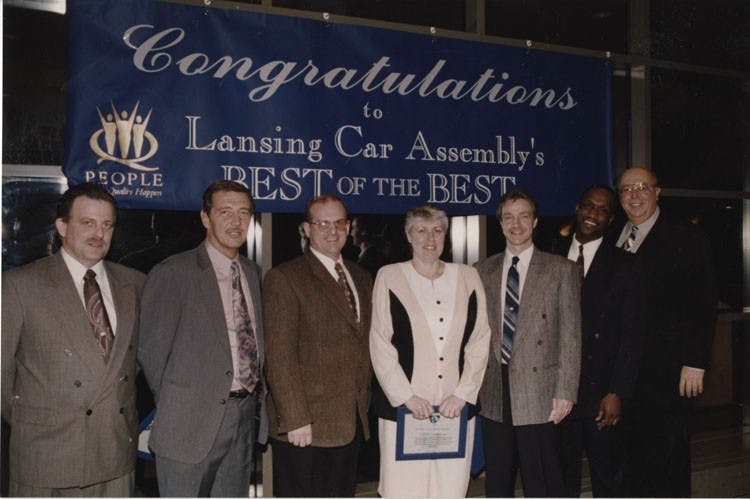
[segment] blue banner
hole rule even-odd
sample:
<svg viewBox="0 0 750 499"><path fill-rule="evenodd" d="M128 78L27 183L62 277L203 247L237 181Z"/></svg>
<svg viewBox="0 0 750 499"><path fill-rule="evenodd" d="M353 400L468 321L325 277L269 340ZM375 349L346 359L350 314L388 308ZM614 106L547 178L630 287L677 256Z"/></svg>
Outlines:
<svg viewBox="0 0 750 499"><path fill-rule="evenodd" d="M339 195L354 213L403 213L407 208L430 202L453 215L493 213L503 192L514 185L528 187L538 197L542 214L570 214L581 189L592 182L610 183L610 65L604 60L405 32L299 18L143 0L70 0L70 89L64 171L71 184L92 180L108 188L124 208L199 210L202 191L211 181L222 178L241 181L251 189L260 212L300 212L311 197L324 192Z"/></svg>

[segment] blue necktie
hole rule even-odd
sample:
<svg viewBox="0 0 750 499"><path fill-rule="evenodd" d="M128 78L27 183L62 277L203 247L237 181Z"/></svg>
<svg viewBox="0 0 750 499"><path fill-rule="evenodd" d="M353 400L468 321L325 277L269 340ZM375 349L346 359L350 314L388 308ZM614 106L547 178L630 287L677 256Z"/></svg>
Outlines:
<svg viewBox="0 0 750 499"><path fill-rule="evenodd" d="M516 266L520 258L515 255L512 259L512 264L508 271L506 287L503 321L503 338L501 354L503 364L508 364L510 360L515 329L520 300L519 289L519 274Z"/></svg>

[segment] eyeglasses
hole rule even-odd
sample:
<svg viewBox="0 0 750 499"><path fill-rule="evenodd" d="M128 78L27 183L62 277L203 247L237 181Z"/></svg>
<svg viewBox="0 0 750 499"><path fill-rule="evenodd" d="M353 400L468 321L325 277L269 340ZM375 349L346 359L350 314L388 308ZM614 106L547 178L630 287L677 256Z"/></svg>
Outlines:
<svg viewBox="0 0 750 499"><path fill-rule="evenodd" d="M655 186L641 182L639 183L631 184L620 186L618 190L619 194L632 194L649 193Z"/></svg>
<svg viewBox="0 0 750 499"><path fill-rule="evenodd" d="M333 221L324 220L322 221L309 221L310 224L316 226L319 230L323 231L327 231L332 225L338 230L346 230L347 226L349 222L347 218L343 218Z"/></svg>

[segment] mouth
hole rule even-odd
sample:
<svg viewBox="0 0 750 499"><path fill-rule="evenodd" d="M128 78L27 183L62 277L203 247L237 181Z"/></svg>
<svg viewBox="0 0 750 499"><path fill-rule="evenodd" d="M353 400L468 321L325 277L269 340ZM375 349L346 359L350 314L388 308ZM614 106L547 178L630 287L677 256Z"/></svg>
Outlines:
<svg viewBox="0 0 750 499"><path fill-rule="evenodd" d="M598 228L600 225L597 221L589 219L584 219L583 224L584 225L591 228Z"/></svg>

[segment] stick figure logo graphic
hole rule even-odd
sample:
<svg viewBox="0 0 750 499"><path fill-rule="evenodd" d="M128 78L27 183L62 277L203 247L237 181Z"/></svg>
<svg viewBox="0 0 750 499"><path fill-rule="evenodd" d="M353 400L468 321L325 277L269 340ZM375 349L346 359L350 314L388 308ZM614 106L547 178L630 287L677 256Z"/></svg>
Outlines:
<svg viewBox="0 0 750 499"><path fill-rule="evenodd" d="M159 145L155 136L147 130L148 125L153 109L149 110L145 118L137 112L140 102L136 103L131 112L124 110L118 111L111 101L111 113L103 114L100 109L96 108L102 126L92 134L89 140L89 144L93 152L99 157L96 164L100 164L104 161L112 161L140 171L157 171L159 167L150 167L142 163L153 157L158 150Z"/></svg>

